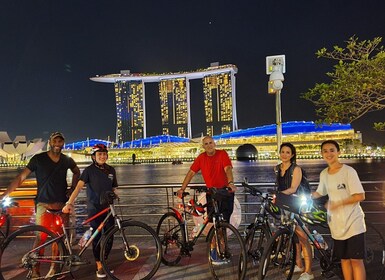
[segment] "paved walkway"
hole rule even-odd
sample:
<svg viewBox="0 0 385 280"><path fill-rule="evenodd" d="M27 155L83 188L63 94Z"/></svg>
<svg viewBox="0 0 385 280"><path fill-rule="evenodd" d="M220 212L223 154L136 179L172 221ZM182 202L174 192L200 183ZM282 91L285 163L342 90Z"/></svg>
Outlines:
<svg viewBox="0 0 385 280"><path fill-rule="evenodd" d="M155 280L205 280L212 279L207 262L205 251L206 245L202 239L195 247L191 258L187 257L183 258L177 266L169 267L162 264L153 278ZM73 273L76 280L95 280L97 279L94 265L88 265L81 268ZM313 265L315 277L316 280L326 279L321 276L321 270L318 261L315 259ZM91 251L89 249L86 256L92 261ZM300 275L296 275L291 279L297 280ZM338 279L337 277L330 278L328 279L334 280ZM64 279L69 280L72 278L68 276Z"/></svg>

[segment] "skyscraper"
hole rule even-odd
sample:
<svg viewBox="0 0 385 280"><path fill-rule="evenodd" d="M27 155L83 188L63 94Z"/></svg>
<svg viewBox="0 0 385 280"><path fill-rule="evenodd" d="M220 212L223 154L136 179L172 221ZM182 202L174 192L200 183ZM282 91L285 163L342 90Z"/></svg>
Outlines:
<svg viewBox="0 0 385 280"><path fill-rule="evenodd" d="M116 143L122 143L143 138L146 138L146 116L145 93L145 83L155 82L159 83L160 112L161 117L162 133L168 135L174 135L182 137L192 138L192 126L190 100L190 80L195 79L203 79L203 87L206 134L211 135L215 135L237 130L235 76L237 69L235 65L224 65L220 66L216 64L204 69L200 69L196 71L159 74L131 73L127 70L122 70L120 74L114 74L92 77L91 81L110 83L115 83L115 94L117 114L116 137Z"/></svg>
<svg viewBox="0 0 385 280"><path fill-rule="evenodd" d="M137 139L144 138L145 128L145 118L144 87L142 81L116 81L115 86L116 112L117 112L116 135L116 142L121 143Z"/></svg>
<svg viewBox="0 0 385 280"><path fill-rule="evenodd" d="M206 134L212 136L230 132L234 130L233 119L233 108L232 89L231 72L212 75L203 77L204 102L206 122Z"/></svg>
<svg viewBox="0 0 385 280"><path fill-rule="evenodd" d="M188 108L187 100L186 79L184 78L177 79L161 80L159 83L159 91L161 112L162 126L162 133L165 135L176 135L182 137L188 137L188 113L187 106Z"/></svg>

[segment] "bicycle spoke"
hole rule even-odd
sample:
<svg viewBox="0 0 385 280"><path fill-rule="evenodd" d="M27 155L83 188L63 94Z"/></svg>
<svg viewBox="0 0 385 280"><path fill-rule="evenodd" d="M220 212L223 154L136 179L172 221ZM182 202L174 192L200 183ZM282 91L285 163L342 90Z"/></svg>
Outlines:
<svg viewBox="0 0 385 280"><path fill-rule="evenodd" d="M264 250L266 250L268 239L270 238L270 234L268 230L264 227L260 225L251 228L247 237L246 242L246 248L248 261L247 268L246 279L252 279L257 277L258 270L259 266Z"/></svg>
<svg viewBox="0 0 385 280"><path fill-rule="evenodd" d="M242 238L237 230L231 225L227 223L220 223L218 230L218 236L217 238L214 230L210 231L210 234L208 238L208 254L210 270L215 279L243 279L246 272L247 261L246 252ZM219 239L219 244L215 241Z"/></svg>
<svg viewBox="0 0 385 280"><path fill-rule="evenodd" d="M157 233L159 237L162 244L163 253L162 260L163 263L170 266L178 264L181 259L181 245L184 239L184 227L180 226L175 214L170 212L162 216L157 227Z"/></svg>
<svg viewBox="0 0 385 280"><path fill-rule="evenodd" d="M277 279L275 280L284 279L291 279L295 263L295 244L291 238L290 231L285 229L277 231L275 235L269 240L268 246L266 250L263 255L259 269L258 275L258 279Z"/></svg>
<svg viewBox="0 0 385 280"><path fill-rule="evenodd" d="M101 247L101 256L108 256L108 259L103 258L102 260L103 266L107 274L113 279L150 279L156 272L159 267L161 260L161 247L160 242L155 232L148 226L142 223L134 221L123 221L122 226L125 239L128 243L128 249L125 245L120 230L116 227L110 232L106 236Z"/></svg>
<svg viewBox="0 0 385 280"><path fill-rule="evenodd" d="M49 231L43 227L37 226L29 226L14 233L6 240L2 247L0 265L1 275L0 279L8 280L9 279L21 280L30 279L39 279L38 275L43 279L50 273L60 273L63 267L63 243L60 242L49 245L43 246L40 252L32 250L39 242L37 236L42 236L48 241L55 237L55 234L47 235ZM56 265L52 262L57 262Z"/></svg>

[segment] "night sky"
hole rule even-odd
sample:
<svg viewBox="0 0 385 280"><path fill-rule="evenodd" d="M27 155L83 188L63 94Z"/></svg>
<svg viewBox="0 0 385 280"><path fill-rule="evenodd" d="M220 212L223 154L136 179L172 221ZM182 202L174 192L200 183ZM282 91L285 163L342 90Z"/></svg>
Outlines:
<svg viewBox="0 0 385 280"><path fill-rule="evenodd" d="M128 68L131 72L173 72L194 70L208 67L212 61L222 64L234 64L239 68L236 77L238 124L240 129L275 123L275 97L267 93L268 77L265 72L265 56L286 54L286 70L284 86L282 93L282 121L307 120L316 120L313 104L299 97L316 83L329 82L325 73L332 70L335 61L316 58L315 52L322 47L342 46L349 37L355 35L361 40L385 36L385 0L368 1L265 1L261 0L245 1L176 0L150 1L79 0L33 1L1 0L0 5L0 88L1 104L0 131L8 131L11 138L25 134L29 140L36 138L47 139L51 131L60 130L67 136L67 143L88 138L114 139L116 122L115 101L113 84L96 83L89 80L92 76L115 73ZM160 112L157 84L146 84L148 136L161 134ZM385 135L371 128L373 121L384 121L384 111L368 114L351 125L363 133L365 143L385 144ZM197 80L191 83L193 136L198 136L202 132L203 106L202 82Z"/></svg>

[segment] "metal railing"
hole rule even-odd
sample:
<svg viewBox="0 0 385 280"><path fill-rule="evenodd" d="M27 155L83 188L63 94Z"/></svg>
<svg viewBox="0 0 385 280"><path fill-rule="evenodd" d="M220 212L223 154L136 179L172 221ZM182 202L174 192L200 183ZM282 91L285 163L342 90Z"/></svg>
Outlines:
<svg viewBox="0 0 385 280"><path fill-rule="evenodd" d="M172 194L180 188L180 184L164 184L160 185L152 184L144 184L142 185L121 185L118 189L119 201L117 207L117 212L125 219L133 219L143 221L155 229L160 217L166 212L168 207L174 207L181 201ZM366 200L361 203L367 219L385 232L385 181L366 181L362 182L366 193ZM11 224L11 230L15 230L21 226L28 224L34 223L34 211L33 196L29 195L18 195L18 190L13 193L14 199L20 202L20 208L11 210L12 219ZM241 207L241 221L238 230L242 233L248 224L254 220L254 217L259 208L259 199L248 194L241 185L241 183L237 183L238 188L236 195ZM87 215L86 208L86 194L84 188L79 195L76 202L76 218L77 224L81 223ZM248 183L259 188L263 191L274 191L274 183ZM23 187L21 193L36 190L32 187L27 188ZM310 183L315 190L317 182ZM197 185L203 184L190 184L190 186ZM193 195L193 190L189 192Z"/></svg>

